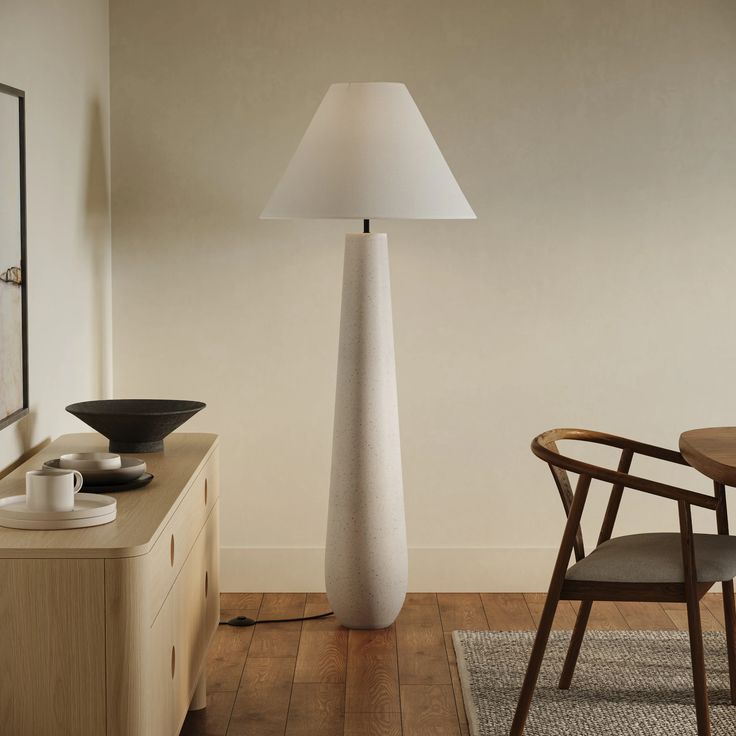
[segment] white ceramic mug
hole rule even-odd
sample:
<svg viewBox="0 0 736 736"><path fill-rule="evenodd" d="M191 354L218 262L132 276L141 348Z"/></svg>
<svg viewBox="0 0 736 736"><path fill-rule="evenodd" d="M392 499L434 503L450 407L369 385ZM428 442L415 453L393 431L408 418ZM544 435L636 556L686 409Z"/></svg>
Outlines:
<svg viewBox="0 0 736 736"><path fill-rule="evenodd" d="M26 505L31 511L46 512L59 512L72 511L74 507L74 496L83 486L83 476L78 470L44 468L40 470L28 471L26 475Z"/></svg>

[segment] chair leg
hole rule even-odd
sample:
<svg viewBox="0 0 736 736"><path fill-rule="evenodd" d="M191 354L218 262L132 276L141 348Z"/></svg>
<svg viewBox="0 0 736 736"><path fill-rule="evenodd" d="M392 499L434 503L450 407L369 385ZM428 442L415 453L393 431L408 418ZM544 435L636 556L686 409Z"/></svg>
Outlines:
<svg viewBox="0 0 736 736"><path fill-rule="evenodd" d="M568 516L567 521L553 571L549 589L538 628L510 732L510 736L522 736L530 707L555 614L562 592L566 571L577 533L592 477L580 474Z"/></svg>
<svg viewBox="0 0 736 736"><path fill-rule="evenodd" d="M586 629L592 606L592 601L586 600L581 602L572 634L558 687L560 689L566 690L570 688L580 650Z"/></svg>
<svg viewBox="0 0 736 736"><path fill-rule="evenodd" d="M559 596L548 595L543 610L517 706L510 732L510 736L522 736L532 700L537 681L559 600Z"/></svg>
<svg viewBox="0 0 736 736"><path fill-rule="evenodd" d="M683 554L684 581L693 676L698 736L707 736L711 734L701 621L698 595L697 590L697 577L691 513L690 506L684 502L679 501L679 509Z"/></svg>
<svg viewBox="0 0 736 736"><path fill-rule="evenodd" d="M726 635L729 670L731 703L736 706L736 605L734 599L734 585L733 581L726 581L722 583L723 592L724 612Z"/></svg>
<svg viewBox="0 0 736 736"><path fill-rule="evenodd" d="M687 602L688 624L695 695L695 701L698 731L698 736L711 736L710 724L708 698L705 669L703 642L698 598L690 599Z"/></svg>
<svg viewBox="0 0 736 736"><path fill-rule="evenodd" d="M726 636L729 671L731 704L736 705L736 606L734 602L734 584L732 580L722 582ZM729 522L727 508L726 490L723 484L714 481L715 495L719 502L716 512L717 519L718 533L722 535L729 535Z"/></svg>

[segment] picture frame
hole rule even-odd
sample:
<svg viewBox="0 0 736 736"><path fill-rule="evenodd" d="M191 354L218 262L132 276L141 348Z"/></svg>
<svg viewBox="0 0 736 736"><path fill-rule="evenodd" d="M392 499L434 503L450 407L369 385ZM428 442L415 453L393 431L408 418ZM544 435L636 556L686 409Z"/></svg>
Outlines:
<svg viewBox="0 0 736 736"><path fill-rule="evenodd" d="M0 83L0 430L14 423L29 413L28 360L28 319L27 298L28 280L27 257L25 104L25 91Z"/></svg>

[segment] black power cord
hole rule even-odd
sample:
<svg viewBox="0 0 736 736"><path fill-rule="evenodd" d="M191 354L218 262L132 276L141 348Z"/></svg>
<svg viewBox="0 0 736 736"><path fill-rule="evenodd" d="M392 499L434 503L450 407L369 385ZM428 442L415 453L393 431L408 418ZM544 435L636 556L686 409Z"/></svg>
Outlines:
<svg viewBox="0 0 736 736"><path fill-rule="evenodd" d="M284 619L262 620L257 620L244 616L237 616L227 621L220 621L218 625L227 625L237 627L247 627L255 625L259 623L280 623L306 621L325 618L334 615L334 612L330 611L321 614L303 617Z"/></svg>

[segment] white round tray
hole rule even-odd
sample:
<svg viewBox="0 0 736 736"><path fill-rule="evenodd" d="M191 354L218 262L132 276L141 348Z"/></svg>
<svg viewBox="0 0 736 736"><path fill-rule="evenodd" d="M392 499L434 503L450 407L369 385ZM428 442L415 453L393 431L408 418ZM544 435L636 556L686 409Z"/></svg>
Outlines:
<svg viewBox="0 0 736 736"><path fill-rule="evenodd" d="M0 517L0 526L19 529L32 530L50 530L73 529L101 525L109 523L115 520L116 516L116 509L110 513L93 517L63 520L43 519L30 519L14 518L7 516Z"/></svg>
<svg viewBox="0 0 736 736"><path fill-rule="evenodd" d="M18 528L35 528L39 529L48 528L76 528L93 525L97 523L107 523L115 518L117 502L115 498L106 495L80 492L75 495L75 506L72 511L64 512L39 512L27 508L25 494L0 498L0 525ZM32 526L17 526L17 522L28 522ZM98 521L104 517L106 521Z"/></svg>

